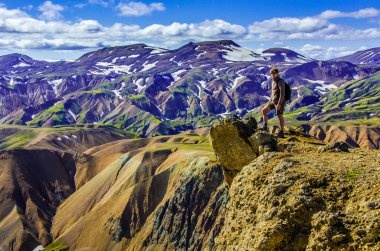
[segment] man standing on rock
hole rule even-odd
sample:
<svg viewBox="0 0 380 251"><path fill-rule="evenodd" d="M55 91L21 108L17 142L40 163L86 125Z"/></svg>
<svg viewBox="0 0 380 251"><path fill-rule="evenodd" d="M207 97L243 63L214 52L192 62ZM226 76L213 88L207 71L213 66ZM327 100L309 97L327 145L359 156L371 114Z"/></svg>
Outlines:
<svg viewBox="0 0 380 251"><path fill-rule="evenodd" d="M270 72L272 79L272 89L270 101L268 103L262 110L263 117L264 121L264 125L263 129L268 131L268 112L271 110L275 109L280 123L280 130L277 136L277 137L282 138L284 138L284 134L283 132L285 123L283 115L283 113L285 106L285 84L284 80L280 78L278 69L273 67L270 71Z"/></svg>

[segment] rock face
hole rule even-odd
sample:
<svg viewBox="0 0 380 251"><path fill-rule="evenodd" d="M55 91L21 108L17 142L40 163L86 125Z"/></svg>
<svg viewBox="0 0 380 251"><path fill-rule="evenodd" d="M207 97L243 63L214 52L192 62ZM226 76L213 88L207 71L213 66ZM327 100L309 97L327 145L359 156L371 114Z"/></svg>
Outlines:
<svg viewBox="0 0 380 251"><path fill-rule="evenodd" d="M118 141L114 144L108 144L91 149L85 152L86 157L82 158L78 170L77 183L81 186L76 192L61 204L54 219L52 231L56 243L61 242L75 249L87 248L93 250L200 250L211 249L214 245L214 238L219 232L223 224L223 217L228 195L228 186L225 180L222 167L216 164L212 152L208 147L207 139L197 136L193 131L190 135L182 135L133 140L124 140ZM84 169L96 169L91 171Z"/></svg>
<svg viewBox="0 0 380 251"><path fill-rule="evenodd" d="M124 139L91 148L83 153L72 154L38 149L2 151L0 155L0 250L32 250L40 244L56 250L143 250L379 250L380 186L380 155L377 151L365 149L352 149L349 153L335 152L316 152L322 142L311 137L304 137L301 132L292 133L292 138L279 139L276 148L284 151L275 153L273 137L264 132L255 132L255 122L249 123L232 118L222 123L210 139L215 140L221 137L225 140L244 140L248 145L253 158L239 171L234 171L234 180L229 179L227 169L218 163L204 130L187 132L179 135L136 139ZM226 137L222 130L234 132ZM256 158L256 150L260 155Z"/></svg>
<svg viewBox="0 0 380 251"><path fill-rule="evenodd" d="M224 120L221 125L216 126L211 128L210 133L210 141L215 152L216 157L218 161L222 166L228 170L235 171L240 171L242 167L246 165L250 162L255 158L256 158L256 154L249 143L248 138L253 132L253 130L250 131L244 123L238 120L230 122L228 120Z"/></svg>
<svg viewBox="0 0 380 251"><path fill-rule="evenodd" d="M236 117L232 117L222 121L222 124L212 127L210 131L210 141L215 153L217 160L226 170L233 171L239 171L246 165L258 156L263 153L277 150L277 142L273 136L267 132L263 131L254 132L257 130L257 121L253 118L249 118L241 120Z"/></svg>
<svg viewBox="0 0 380 251"><path fill-rule="evenodd" d="M184 179L181 187L178 188L173 197L164 204L156 213L152 231L143 244L149 248L155 248L159 247L164 250L178 249L189 250L199 250L212 248L215 244L215 237L219 234L220 230L223 225L223 217L228 197L228 187L224 181L223 171L220 166L214 166L204 172L189 179Z"/></svg>
<svg viewBox="0 0 380 251"><path fill-rule="evenodd" d="M265 153L243 168L241 172L235 177L230 189L224 224L220 234L216 239L216 250L376 250L380 248L379 235L380 225L378 221L380 214L380 209L378 205L379 191L379 166L375 159L377 152L371 151L361 154L353 154L347 158L340 153L316 153L315 146L301 154Z"/></svg>

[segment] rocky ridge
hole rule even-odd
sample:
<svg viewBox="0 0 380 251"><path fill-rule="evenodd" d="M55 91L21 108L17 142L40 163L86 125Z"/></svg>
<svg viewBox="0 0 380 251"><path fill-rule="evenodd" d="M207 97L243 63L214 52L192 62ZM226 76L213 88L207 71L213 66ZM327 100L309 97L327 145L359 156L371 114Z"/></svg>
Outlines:
<svg viewBox="0 0 380 251"><path fill-rule="evenodd" d="M227 120L211 129L209 138L204 131L189 131L180 135L155 137L143 139L125 139L94 147L75 157L74 167L75 175L71 183L74 190L56 209L48 237L54 241L46 248L81 250L277 250L379 250L379 218L380 214L379 183L380 154L377 150L349 148L348 152L338 151L320 151L324 143L296 129L289 130L285 139L276 139L269 133L257 130L253 118L242 122L235 117ZM33 244L42 244L46 246L48 241L35 236ZM241 156L247 153L253 159L240 162ZM8 236L12 235L0 225L1 232ZM243 147L236 151L240 146L238 142L246 142ZM12 242L12 236L3 245Z"/></svg>

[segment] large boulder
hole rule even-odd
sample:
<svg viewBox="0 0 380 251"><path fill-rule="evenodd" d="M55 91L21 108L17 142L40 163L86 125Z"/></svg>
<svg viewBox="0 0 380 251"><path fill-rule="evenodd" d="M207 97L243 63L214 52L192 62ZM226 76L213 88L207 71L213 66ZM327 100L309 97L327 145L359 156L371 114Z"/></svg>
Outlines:
<svg viewBox="0 0 380 251"><path fill-rule="evenodd" d="M239 171L246 165L256 158L257 156L255 152L249 142L248 137L254 133L254 129L240 120L235 117L223 120L221 124L211 128L209 138L210 136L210 141L215 153L217 160L225 169L235 171Z"/></svg>
<svg viewBox="0 0 380 251"><path fill-rule="evenodd" d="M218 163L229 171L239 171L257 157L265 152L276 151L277 149L277 142L273 136L267 132L262 131L254 132L257 128L256 120L252 118L241 120L235 116L227 119L223 120L221 124L211 128L210 133L210 141L215 153Z"/></svg>

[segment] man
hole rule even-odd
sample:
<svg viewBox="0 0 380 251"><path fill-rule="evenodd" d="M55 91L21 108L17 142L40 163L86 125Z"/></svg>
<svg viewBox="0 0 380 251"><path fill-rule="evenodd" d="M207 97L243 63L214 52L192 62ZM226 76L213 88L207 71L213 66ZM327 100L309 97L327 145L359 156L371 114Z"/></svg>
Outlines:
<svg viewBox="0 0 380 251"><path fill-rule="evenodd" d="M284 138L284 131L283 133L285 121L284 120L283 113L285 106L285 84L284 80L280 78L278 69L273 67L270 71L270 72L272 79L272 87L271 98L267 105L262 109L262 112L264 121L264 125L263 129L268 131L268 112L271 110L275 109L277 115L280 123L280 130L278 134L277 133L277 137L282 138Z"/></svg>

